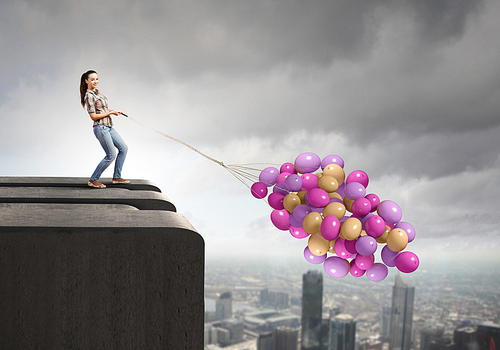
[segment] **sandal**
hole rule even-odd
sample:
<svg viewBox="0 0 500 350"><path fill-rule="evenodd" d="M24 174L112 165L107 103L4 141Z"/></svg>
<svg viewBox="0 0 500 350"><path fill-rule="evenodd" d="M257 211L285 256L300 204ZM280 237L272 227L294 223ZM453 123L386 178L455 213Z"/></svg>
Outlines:
<svg viewBox="0 0 500 350"><path fill-rule="evenodd" d="M112 181L113 184L128 184L131 182L128 180L126 180L122 178L113 178Z"/></svg>
<svg viewBox="0 0 500 350"><path fill-rule="evenodd" d="M89 187L98 188L105 188L107 187L103 184L97 181L88 180L90 181L88 181L88 185Z"/></svg>

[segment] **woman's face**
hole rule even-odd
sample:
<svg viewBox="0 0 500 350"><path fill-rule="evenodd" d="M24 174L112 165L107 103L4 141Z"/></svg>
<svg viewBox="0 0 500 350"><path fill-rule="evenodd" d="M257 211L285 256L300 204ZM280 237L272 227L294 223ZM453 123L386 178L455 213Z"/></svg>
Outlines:
<svg viewBox="0 0 500 350"><path fill-rule="evenodd" d="M87 79L85 80L87 84L88 89L93 90L98 87L99 82L97 73L93 73L89 74Z"/></svg>

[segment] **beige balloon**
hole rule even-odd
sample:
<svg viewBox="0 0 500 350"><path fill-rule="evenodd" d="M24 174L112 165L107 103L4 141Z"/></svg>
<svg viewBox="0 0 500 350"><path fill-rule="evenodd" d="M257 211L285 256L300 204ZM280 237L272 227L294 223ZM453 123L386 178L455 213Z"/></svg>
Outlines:
<svg viewBox="0 0 500 350"><path fill-rule="evenodd" d="M387 245L390 250L394 252L399 252L405 249L408 243L408 237L407 232L402 229L398 228L394 228L396 229L391 230L387 238Z"/></svg>
<svg viewBox="0 0 500 350"><path fill-rule="evenodd" d="M301 201L301 204L306 204L305 196L306 196L307 191L301 191L296 194L299 196L299 197Z"/></svg>
<svg viewBox="0 0 500 350"><path fill-rule="evenodd" d="M338 183L338 185L340 185L344 182L345 178L345 173L343 169L343 168L336 164L328 164L323 170L323 176L328 176L326 175L332 176L337 179Z"/></svg>
<svg viewBox="0 0 500 350"><path fill-rule="evenodd" d="M322 217L319 213L315 212L311 212L305 216L303 223L303 227L306 232L310 234L313 234L320 233L320 229L322 221Z"/></svg>
<svg viewBox="0 0 500 350"><path fill-rule="evenodd" d="M341 226L340 233L344 239L350 240L354 240L360 236L362 229L362 224L360 220L356 218L351 217L344 221Z"/></svg>
<svg viewBox="0 0 500 350"><path fill-rule="evenodd" d="M334 192L338 189L339 183L338 185L338 180L334 177L329 175L325 175L318 179L318 187L322 189L329 193Z"/></svg>
<svg viewBox="0 0 500 350"><path fill-rule="evenodd" d="M343 200L346 207L346 210L350 212L352 212L351 206L354 201L354 200L347 198L349 197L344 197L344 199Z"/></svg>
<svg viewBox="0 0 500 350"><path fill-rule="evenodd" d="M346 208L344 204L342 203L336 202L332 202L327 205L323 210L323 216L325 217L329 215L332 215L339 219L343 218L346 212Z"/></svg>
<svg viewBox="0 0 500 350"><path fill-rule="evenodd" d="M336 241L336 239L332 241L329 241L329 247L328 252L334 254L336 254L334 249L334 245Z"/></svg>
<svg viewBox="0 0 500 350"><path fill-rule="evenodd" d="M331 193L327 193L329 194L329 198L331 199L336 198L334 199L338 199L342 201L343 199L341 195L339 193L335 192L329 192Z"/></svg>
<svg viewBox="0 0 500 350"><path fill-rule="evenodd" d="M328 251L330 246L328 241L322 237L320 233L315 233L309 237L308 244L309 249L311 253L317 256L325 255Z"/></svg>
<svg viewBox="0 0 500 350"><path fill-rule="evenodd" d="M314 174L319 180L323 175L323 173L319 172Z"/></svg>
<svg viewBox="0 0 500 350"><path fill-rule="evenodd" d="M290 213L292 213L294 208L301 204L301 200L299 196L295 193L290 193L284 197L283 201L283 205L286 210Z"/></svg>
<svg viewBox="0 0 500 350"><path fill-rule="evenodd" d="M383 234L377 238L376 239L377 242L380 243L385 243L387 242L387 238L391 230L391 228L390 227L386 225L385 228L385 230Z"/></svg>

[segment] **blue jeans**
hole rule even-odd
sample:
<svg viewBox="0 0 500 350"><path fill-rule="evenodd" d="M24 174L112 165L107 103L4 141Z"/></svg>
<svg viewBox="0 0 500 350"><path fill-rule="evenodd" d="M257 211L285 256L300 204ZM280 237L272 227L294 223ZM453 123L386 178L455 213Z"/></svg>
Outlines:
<svg viewBox="0 0 500 350"><path fill-rule="evenodd" d="M98 165L91 177L91 181L97 181L105 169L116 159L113 178L121 178L121 171L127 154L128 148L127 146L115 129L102 125L95 125L93 129L94 134L99 141L106 154L106 155ZM118 149L118 156L115 148Z"/></svg>

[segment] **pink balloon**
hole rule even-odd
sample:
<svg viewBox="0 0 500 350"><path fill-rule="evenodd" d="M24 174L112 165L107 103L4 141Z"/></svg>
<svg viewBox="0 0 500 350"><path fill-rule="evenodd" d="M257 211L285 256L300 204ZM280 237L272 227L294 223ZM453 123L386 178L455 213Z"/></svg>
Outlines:
<svg viewBox="0 0 500 350"><path fill-rule="evenodd" d="M369 180L368 176L364 171L360 170L357 170L350 173L345 180L346 184L348 184L352 182L357 182L361 184L366 188L368 186Z"/></svg>
<svg viewBox="0 0 500 350"><path fill-rule="evenodd" d="M350 263L350 268L349 272L350 272L352 276L356 277L360 277L364 275L366 271L358 267L355 263L355 259L352 259Z"/></svg>
<svg viewBox="0 0 500 350"><path fill-rule="evenodd" d="M326 240L330 241L335 240L339 236L340 228L340 223L339 219L332 215L328 215L322 221L320 230L322 235Z"/></svg>
<svg viewBox="0 0 500 350"><path fill-rule="evenodd" d="M348 251L345 246L345 240L339 237L337 239L334 244L334 248L335 252L338 256L339 257L345 259L350 258L353 254Z"/></svg>
<svg viewBox="0 0 500 350"><path fill-rule="evenodd" d="M355 259L351 260L354 261L356 265L359 269L366 270L372 267L375 261L375 257L372 253L372 255L366 256L361 255L357 255Z"/></svg>
<svg viewBox="0 0 500 350"><path fill-rule="evenodd" d="M322 208L329 204L330 198L327 192L322 189L318 188L314 188L310 190L309 190L307 194L307 199L309 203L313 206L317 208Z"/></svg>
<svg viewBox="0 0 500 350"><path fill-rule="evenodd" d="M396 257L395 262L396 266L398 270L404 273L409 273L413 272L418 268L419 264L419 260L417 256L417 255L412 252L408 251L403 251L405 252L402 252Z"/></svg>
<svg viewBox="0 0 500 350"><path fill-rule="evenodd" d="M355 246L357 239L353 240L344 240L344 243L346 250L352 254L356 254L358 253L355 247Z"/></svg>
<svg viewBox="0 0 500 350"><path fill-rule="evenodd" d="M381 253L381 257L384 264L390 267L395 267L396 265L396 257L401 253L399 252L394 252L391 250L389 248L386 244L382 249Z"/></svg>
<svg viewBox="0 0 500 350"><path fill-rule="evenodd" d="M289 229L290 234L295 238L300 239L302 239L309 236L309 234L302 228L304 227L296 227L292 225L291 225Z"/></svg>
<svg viewBox="0 0 500 350"><path fill-rule="evenodd" d="M289 218L289 213L286 209L278 210L274 209L276 210L273 210L270 217L272 222L275 226L277 228L281 230L289 230L290 225Z"/></svg>
<svg viewBox="0 0 500 350"><path fill-rule="evenodd" d="M365 232L370 236L374 238L378 238L378 237L382 236L385 231L385 222L382 217L376 215L372 215L374 216L369 217L365 224L364 229L365 227Z"/></svg>
<svg viewBox="0 0 500 350"><path fill-rule="evenodd" d="M407 233L408 237L408 242L412 242L415 238L415 231L412 225L406 222L402 221L395 225L395 228L400 228L402 229Z"/></svg>
<svg viewBox="0 0 500 350"><path fill-rule="evenodd" d="M286 178L290 175L292 174L288 172L283 172L281 173L277 176L276 184L277 183L285 183Z"/></svg>
<svg viewBox="0 0 500 350"><path fill-rule="evenodd" d="M340 278L345 276L348 274L350 266L348 261L339 257L335 256L330 256L332 257L328 257L324 262L324 266L323 264L325 270L329 275L333 277Z"/></svg>
<svg viewBox="0 0 500 350"><path fill-rule="evenodd" d="M311 253L308 246L306 246L304 250L304 256L307 261L314 264L320 264L324 262L327 256L327 254L325 254L321 256L317 256Z"/></svg>
<svg viewBox="0 0 500 350"><path fill-rule="evenodd" d="M315 171L320 167L321 163L321 159L316 154L309 152L305 153L303 153L298 156L295 161L295 167L299 172L304 173L311 173Z"/></svg>
<svg viewBox="0 0 500 350"><path fill-rule="evenodd" d="M395 224L400 221L402 217L402 213L400 207L394 202L389 200L385 200L380 203L378 207L378 214L387 222L393 224Z"/></svg>
<svg viewBox="0 0 500 350"><path fill-rule="evenodd" d="M306 173L301 176L302 180L302 189L308 191L314 188L318 188L318 179L315 175L310 173Z"/></svg>
<svg viewBox="0 0 500 350"><path fill-rule="evenodd" d="M351 205L351 212L357 217L364 217L370 213L371 208L371 204L369 200L365 198L362 197L360 198L355 199Z"/></svg>
<svg viewBox="0 0 500 350"><path fill-rule="evenodd" d="M255 182L251 187L251 192L254 197L258 199L261 199L266 197L268 192L267 186L264 183L260 182Z"/></svg>
<svg viewBox="0 0 500 350"><path fill-rule="evenodd" d="M297 174L297 172L293 163L284 163L280 168L280 173L287 172L288 172L292 174Z"/></svg>
<svg viewBox="0 0 500 350"><path fill-rule="evenodd" d="M368 194L364 197L369 200L371 204L371 207L370 212L372 212L376 211L379 204L380 204L380 200L378 196L375 194Z"/></svg>
<svg viewBox="0 0 500 350"><path fill-rule="evenodd" d="M279 210L284 209L283 202L284 196L280 193L274 192L269 195L268 200L269 205L274 209L278 209Z"/></svg>
<svg viewBox="0 0 500 350"><path fill-rule="evenodd" d="M386 278L388 274L388 267L381 263L374 263L372 267L367 270L366 273L367 278L371 280L372 281L380 281Z"/></svg>
<svg viewBox="0 0 500 350"><path fill-rule="evenodd" d="M364 236L362 236L357 239L355 246L356 250L360 255L367 256L372 255L377 249L377 241L372 237L368 235Z"/></svg>

